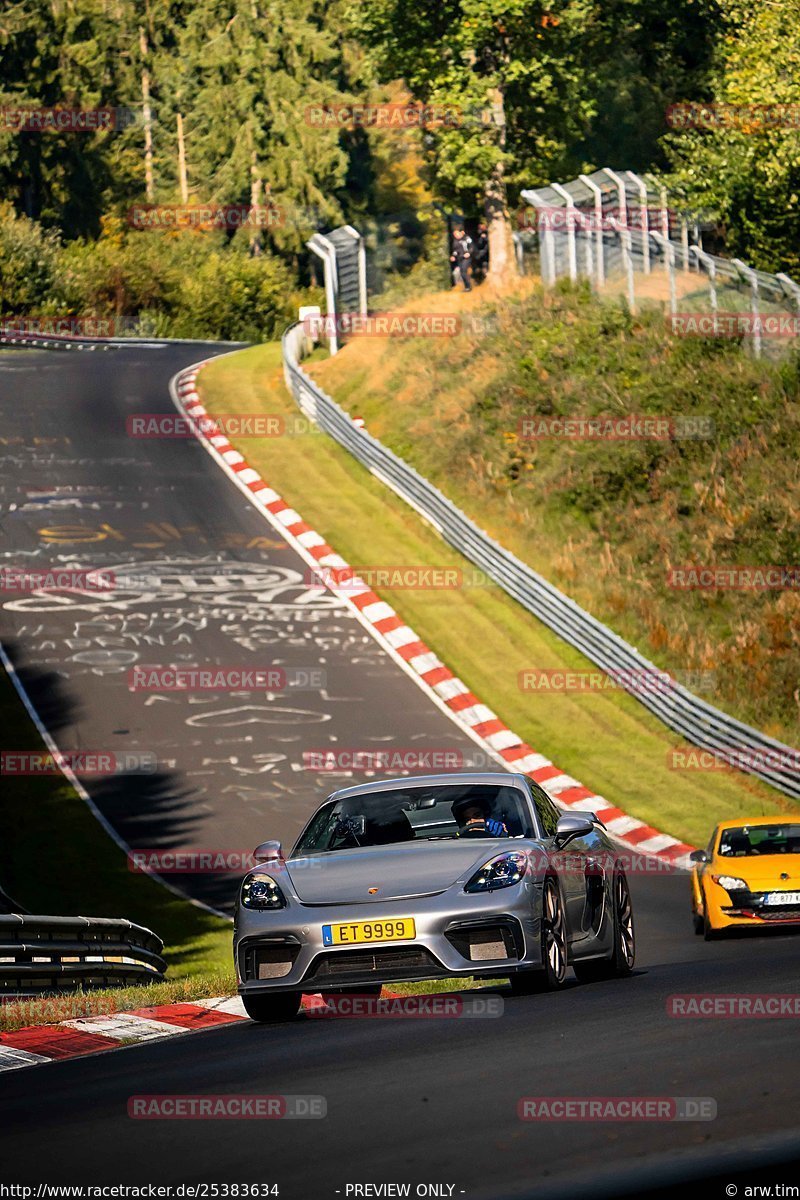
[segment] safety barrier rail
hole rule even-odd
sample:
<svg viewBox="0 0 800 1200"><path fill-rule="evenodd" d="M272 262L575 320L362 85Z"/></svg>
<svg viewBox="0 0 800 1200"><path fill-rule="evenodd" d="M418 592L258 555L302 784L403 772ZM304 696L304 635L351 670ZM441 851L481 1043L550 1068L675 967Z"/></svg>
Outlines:
<svg viewBox="0 0 800 1200"><path fill-rule="evenodd" d="M0 915L0 995L122 986L163 981L166 965L161 955L164 943L152 931L123 919L31 915L15 913Z"/></svg>
<svg viewBox="0 0 800 1200"><path fill-rule="evenodd" d="M361 427L301 369L300 362L309 348L309 340L301 324L290 326L282 338L284 370L287 386L302 412L358 459L368 470L424 517L450 545L481 569L520 604L599 667L612 676L661 721L691 743L756 776L790 796L800 798L800 752L735 719L701 699L673 679L667 688L636 687L636 681L648 673L665 674L624 640L485 533L426 479Z"/></svg>

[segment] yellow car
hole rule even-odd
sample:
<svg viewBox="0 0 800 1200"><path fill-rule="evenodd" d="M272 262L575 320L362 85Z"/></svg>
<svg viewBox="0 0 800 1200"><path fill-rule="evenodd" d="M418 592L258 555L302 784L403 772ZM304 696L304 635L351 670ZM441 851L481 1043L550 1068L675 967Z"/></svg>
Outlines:
<svg viewBox="0 0 800 1200"><path fill-rule="evenodd" d="M690 857L695 865L692 872L692 910L695 932L709 940L732 928L800 925L800 814L786 817L759 817L750 821L736 820L724 822L717 826L706 850L695 850Z"/></svg>

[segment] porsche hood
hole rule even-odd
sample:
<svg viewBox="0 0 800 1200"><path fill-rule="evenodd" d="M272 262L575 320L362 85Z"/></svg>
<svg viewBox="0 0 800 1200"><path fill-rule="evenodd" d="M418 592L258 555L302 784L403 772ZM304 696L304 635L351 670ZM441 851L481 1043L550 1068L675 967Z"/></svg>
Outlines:
<svg viewBox="0 0 800 1200"><path fill-rule="evenodd" d="M369 847L315 854L302 858L286 860L284 867L300 900L307 905L326 905L338 903L379 903L394 899L406 899L443 892L457 882L465 883L485 862L503 852L523 848L508 839L474 839L464 840L417 842L382 848Z"/></svg>

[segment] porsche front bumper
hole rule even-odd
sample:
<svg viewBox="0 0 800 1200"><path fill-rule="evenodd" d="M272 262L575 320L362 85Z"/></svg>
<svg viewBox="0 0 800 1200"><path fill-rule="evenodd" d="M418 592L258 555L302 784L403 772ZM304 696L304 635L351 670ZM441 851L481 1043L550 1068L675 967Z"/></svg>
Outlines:
<svg viewBox="0 0 800 1200"><path fill-rule="evenodd" d="M455 976L501 976L517 969L541 967L541 881L527 879L516 885L484 894L468 894L460 890L407 900L308 906L293 900L283 909L264 912L239 909L233 942L239 992L251 994L281 991L316 992L402 981L415 981ZM353 946L325 946L322 926L345 922L395 920L401 917L414 918L416 935L413 940L361 944Z"/></svg>

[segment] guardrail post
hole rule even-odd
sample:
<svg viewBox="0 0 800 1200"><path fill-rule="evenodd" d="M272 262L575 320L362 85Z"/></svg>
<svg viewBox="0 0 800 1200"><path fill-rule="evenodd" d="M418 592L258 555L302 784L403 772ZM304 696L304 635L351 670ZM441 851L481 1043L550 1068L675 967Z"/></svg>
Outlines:
<svg viewBox="0 0 800 1200"><path fill-rule="evenodd" d="M626 172L637 186L639 190L640 208L642 223L641 233L642 239L643 270L646 275L651 272L649 234L649 214L647 204L647 187L643 179L632 171Z"/></svg>
<svg viewBox="0 0 800 1200"><path fill-rule="evenodd" d="M714 316L713 328L715 334L717 330L718 297L716 285L716 264L711 256L706 253L698 246L693 246L690 251L696 256L698 263L698 271L701 264L705 267L708 275L709 285L709 293L711 310Z"/></svg>
<svg viewBox="0 0 800 1200"><path fill-rule="evenodd" d="M681 243L683 262L683 269L687 271L690 269L689 244L689 228L686 218L682 216L680 223L680 229Z"/></svg>
<svg viewBox="0 0 800 1200"><path fill-rule="evenodd" d="M622 228L617 220L611 219L610 224L620 236L623 258L623 263L627 279L629 305L631 312L635 312L636 304L634 270L630 229Z"/></svg>
<svg viewBox="0 0 800 1200"><path fill-rule="evenodd" d="M568 243L568 259L570 280L575 283L577 276L576 231L576 224L575 215L577 211L571 195L560 184L554 183L549 186L566 201L566 212Z"/></svg>
<svg viewBox="0 0 800 1200"><path fill-rule="evenodd" d="M750 309L753 320L753 326L752 341L754 356L760 359L762 350L762 340L760 324L759 295L759 286L756 272L738 259L733 259L732 262L744 280L749 284L750 296Z"/></svg>
<svg viewBox="0 0 800 1200"><path fill-rule="evenodd" d="M594 199L595 239L596 271L596 280L598 288L602 287L605 281L604 244L602 191L596 183L585 174L580 174L578 179L593 192Z"/></svg>
<svg viewBox="0 0 800 1200"><path fill-rule="evenodd" d="M338 352L338 340L336 330L337 305L336 254L334 245L321 234L317 233L305 244L323 261L326 298L326 309L328 317L332 318L332 326L329 332L329 351L332 356Z"/></svg>
<svg viewBox="0 0 800 1200"><path fill-rule="evenodd" d="M674 316L677 312L676 268L675 259L675 247L668 237L654 231L650 231L650 237L654 238L664 251L666 265L669 276L670 306L670 312Z"/></svg>
<svg viewBox="0 0 800 1200"><path fill-rule="evenodd" d="M538 225L540 252L540 266L543 282L550 285L554 284L557 278L554 233L552 226L552 218L548 219L546 212L542 207L537 207Z"/></svg>

